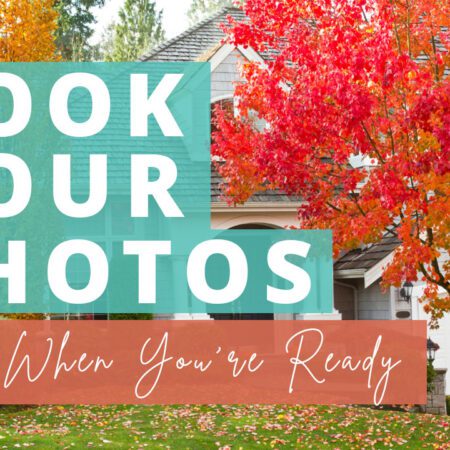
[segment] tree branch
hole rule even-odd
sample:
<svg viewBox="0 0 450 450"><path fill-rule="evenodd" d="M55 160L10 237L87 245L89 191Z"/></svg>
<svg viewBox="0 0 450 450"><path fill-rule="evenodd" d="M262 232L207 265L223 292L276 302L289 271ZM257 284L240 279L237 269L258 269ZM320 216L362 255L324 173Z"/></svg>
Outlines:
<svg viewBox="0 0 450 450"><path fill-rule="evenodd" d="M384 159L381 155L377 147L375 142L368 131L363 121L360 121L361 125L371 145L378 157L380 161L380 163L384 164L385 163Z"/></svg>

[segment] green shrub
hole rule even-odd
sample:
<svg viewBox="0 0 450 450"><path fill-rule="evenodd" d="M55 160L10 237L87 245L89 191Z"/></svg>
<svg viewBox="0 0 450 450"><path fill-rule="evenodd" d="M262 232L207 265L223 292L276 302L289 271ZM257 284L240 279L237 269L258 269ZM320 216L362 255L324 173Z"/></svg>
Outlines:
<svg viewBox="0 0 450 450"><path fill-rule="evenodd" d="M427 367L427 391L430 392L432 391L433 386L433 382L435 378L436 374L436 372L432 364L433 363L428 362Z"/></svg>

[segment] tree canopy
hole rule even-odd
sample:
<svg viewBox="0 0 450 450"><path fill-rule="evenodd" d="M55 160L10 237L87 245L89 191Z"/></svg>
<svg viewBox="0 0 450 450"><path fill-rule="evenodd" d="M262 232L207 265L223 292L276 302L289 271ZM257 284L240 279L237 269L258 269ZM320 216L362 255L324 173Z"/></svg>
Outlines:
<svg viewBox="0 0 450 450"><path fill-rule="evenodd" d="M106 40L110 42L105 52L105 61L132 61L137 59L144 53L164 40L165 34L162 24L162 11L157 10L155 2L151 0L126 0L124 5L120 10L117 24L110 26L109 31L105 36Z"/></svg>
<svg viewBox="0 0 450 450"><path fill-rule="evenodd" d="M204 19L222 8L226 6L232 6L233 2L232 0L193 0L188 11L188 17L192 25Z"/></svg>
<svg viewBox="0 0 450 450"><path fill-rule="evenodd" d="M56 34L56 43L63 59L67 61L81 61L90 59L94 50L89 44L89 40L92 36L94 32L93 26L95 25L96 21L92 8L104 6L106 0L56 0L53 5L58 13L58 28Z"/></svg>
<svg viewBox="0 0 450 450"><path fill-rule="evenodd" d="M216 116L218 130L214 135L213 154L223 161L217 168L226 180L225 193L230 202L243 202L256 191L274 189L301 196L305 201L299 210L299 225L304 228L327 228L333 230L335 257L342 252L379 241L385 235L397 236L401 243L383 274L383 284L399 286L405 281L425 280L426 308L435 320L450 309L450 260L449 256L450 224L450 79L443 74L449 68L450 20L450 4L443 0L365 0L333 2L329 0L248 0L244 6L249 22L237 23L230 18L226 27L228 42L270 52L273 57L264 65L248 62L242 69L245 82L237 85L238 111L237 116L218 109ZM355 168L348 161L357 154L365 163ZM263 130L255 125L254 116L266 124Z"/></svg>
<svg viewBox="0 0 450 450"><path fill-rule="evenodd" d="M54 38L54 34L57 26L57 14L53 8L53 0L17 0L13 1L5 0L0 0L0 30L1 34L0 45L0 61L10 62L50 61L56 58Z"/></svg>

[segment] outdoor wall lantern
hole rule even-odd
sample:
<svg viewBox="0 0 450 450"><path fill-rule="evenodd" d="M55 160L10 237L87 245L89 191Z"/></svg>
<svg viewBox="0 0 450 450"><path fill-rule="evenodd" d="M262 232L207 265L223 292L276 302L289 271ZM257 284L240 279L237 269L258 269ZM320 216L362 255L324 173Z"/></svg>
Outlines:
<svg viewBox="0 0 450 450"><path fill-rule="evenodd" d="M427 340L427 355L429 363L433 363L433 362L435 359L435 352L440 348L438 344L433 341L429 338Z"/></svg>
<svg viewBox="0 0 450 450"><path fill-rule="evenodd" d="M410 281L406 281L403 285L403 286L400 290L400 298L405 301L410 303L412 296L413 285Z"/></svg>

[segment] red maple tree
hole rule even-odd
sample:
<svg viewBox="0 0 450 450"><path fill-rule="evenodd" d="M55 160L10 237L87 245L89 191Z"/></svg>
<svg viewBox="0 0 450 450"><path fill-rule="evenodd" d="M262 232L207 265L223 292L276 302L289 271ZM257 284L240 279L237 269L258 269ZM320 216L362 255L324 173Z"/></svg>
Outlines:
<svg viewBox="0 0 450 450"><path fill-rule="evenodd" d="M450 309L449 215L450 167L450 77L444 77L449 65L449 36L450 5L447 0L247 0L244 7L248 20L237 24L231 18L225 26L230 44L246 46L270 55L265 64L248 62L242 68L244 82L236 85L237 111L234 115L217 107L213 152L221 161L217 168L225 180L225 194L231 202L242 202L257 191L276 188L305 199L299 211L300 226L304 228L332 228L335 254L380 240L386 234L397 236L401 243L383 274L383 284L399 286L404 280L415 281L421 277L427 282L425 290L426 308L434 320ZM354 168L349 162L357 154L369 164Z"/></svg>

